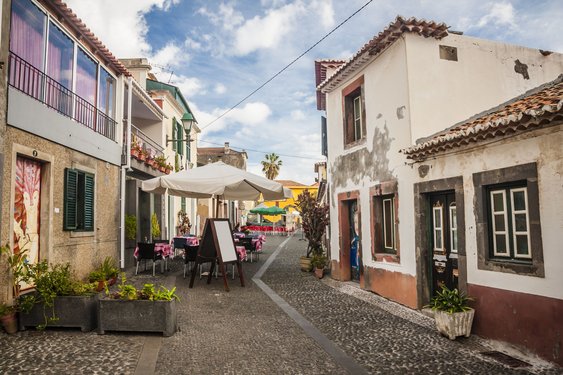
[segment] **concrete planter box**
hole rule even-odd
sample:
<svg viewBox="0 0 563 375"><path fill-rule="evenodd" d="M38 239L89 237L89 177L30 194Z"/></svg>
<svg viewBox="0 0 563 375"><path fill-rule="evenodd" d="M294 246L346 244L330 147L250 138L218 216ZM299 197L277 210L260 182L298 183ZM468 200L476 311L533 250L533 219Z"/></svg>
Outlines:
<svg viewBox="0 0 563 375"><path fill-rule="evenodd" d="M177 331L177 322L176 301L119 300L102 298L98 302L98 333L103 334L107 331L123 331L146 332L162 332L164 336L171 336Z"/></svg>
<svg viewBox="0 0 563 375"><path fill-rule="evenodd" d="M471 329L475 310L470 308L470 310L451 314L443 311L434 311L436 326L439 332L453 341L458 336L470 337Z"/></svg>
<svg viewBox="0 0 563 375"><path fill-rule="evenodd" d="M48 327L61 327L80 328L83 332L87 332L96 328L97 317L96 316L96 309L98 298L98 294L86 296L59 296L54 298L54 308L55 316L58 320L46 323ZM53 307L46 306L42 303L36 303L29 313L19 312L19 329L24 331L26 327L37 327L38 325L45 324L45 316L51 317L53 313Z"/></svg>

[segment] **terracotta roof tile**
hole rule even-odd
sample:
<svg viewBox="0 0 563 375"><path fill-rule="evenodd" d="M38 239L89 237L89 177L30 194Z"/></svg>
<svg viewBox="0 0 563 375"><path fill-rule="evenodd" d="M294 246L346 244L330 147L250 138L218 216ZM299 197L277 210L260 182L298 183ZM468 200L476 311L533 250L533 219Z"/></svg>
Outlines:
<svg viewBox="0 0 563 375"><path fill-rule="evenodd" d="M335 87L355 72L360 67L374 56L379 54L398 39L405 33L409 32L418 34L426 38L430 37L441 39L448 35L448 26L443 23L437 23L433 21L428 21L423 19L419 20L413 17L406 19L401 16L397 16L395 20L389 24L386 28L368 42L348 61L340 66L335 73L316 86L318 90L329 91Z"/></svg>
<svg viewBox="0 0 563 375"><path fill-rule="evenodd" d="M531 130L546 125L557 119L563 119L563 73L557 79L529 91L499 106L477 115L448 129L423 140L417 145L401 150L410 159L424 159L427 155L468 144L521 131Z"/></svg>
<svg viewBox="0 0 563 375"><path fill-rule="evenodd" d="M132 75L125 67L109 50L91 31L77 15L61 0L51 0L46 2L51 5L54 11L56 12L66 20L70 26L74 28L76 32L86 39L89 44L95 48L96 52L107 64L115 69L119 73L128 76Z"/></svg>

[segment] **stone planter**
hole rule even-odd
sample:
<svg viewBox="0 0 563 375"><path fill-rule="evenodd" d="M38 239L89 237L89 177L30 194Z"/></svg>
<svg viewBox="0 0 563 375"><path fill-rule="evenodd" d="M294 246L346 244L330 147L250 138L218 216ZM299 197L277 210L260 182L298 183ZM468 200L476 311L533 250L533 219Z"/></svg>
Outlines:
<svg viewBox="0 0 563 375"><path fill-rule="evenodd" d="M458 336L470 337L471 329L475 310L470 308L470 310L451 314L446 312L436 310L434 313L435 320L438 331L445 336L447 336L450 340L454 340Z"/></svg>
<svg viewBox="0 0 563 375"><path fill-rule="evenodd" d="M176 301L121 300L101 298L98 302L98 333L103 334L107 331L159 332L162 332L164 336L171 336L177 331L177 322Z"/></svg>
<svg viewBox="0 0 563 375"><path fill-rule="evenodd" d="M96 328L96 310L98 294L86 296L59 296L54 299L54 308L55 316L58 320L51 322L47 322L47 327L61 327L80 328L83 332L87 332ZM53 307L46 306L42 303L36 303L29 313L20 312L19 317L19 329L24 331L26 327L36 327L46 323L44 316L51 317L53 313Z"/></svg>
<svg viewBox="0 0 563 375"><path fill-rule="evenodd" d="M304 256L301 256L300 259L300 264L301 270L305 272L310 272L312 269L311 260L312 259Z"/></svg>

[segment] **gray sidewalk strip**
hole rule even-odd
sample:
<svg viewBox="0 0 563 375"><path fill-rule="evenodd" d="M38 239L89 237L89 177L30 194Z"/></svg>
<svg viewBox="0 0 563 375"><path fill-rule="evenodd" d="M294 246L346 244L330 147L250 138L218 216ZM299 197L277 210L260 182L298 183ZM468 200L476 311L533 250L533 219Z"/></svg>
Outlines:
<svg viewBox="0 0 563 375"><path fill-rule="evenodd" d="M341 366L351 374L367 374L369 373L351 357L349 356L295 309L291 306L282 298L260 279L279 253L285 246L291 237L282 242L278 247L253 277L252 280L260 289L294 321L301 327L306 334L314 340L320 346Z"/></svg>

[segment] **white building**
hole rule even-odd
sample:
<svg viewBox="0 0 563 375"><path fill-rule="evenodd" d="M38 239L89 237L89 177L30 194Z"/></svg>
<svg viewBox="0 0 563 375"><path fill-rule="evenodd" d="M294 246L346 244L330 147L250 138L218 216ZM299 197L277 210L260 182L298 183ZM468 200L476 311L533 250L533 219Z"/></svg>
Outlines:
<svg viewBox="0 0 563 375"><path fill-rule="evenodd" d="M439 132L478 113L504 102L557 77L563 70L563 56L559 54L479 39L448 31L447 25L429 21L398 18L366 44L349 61L323 60L317 62L317 77L326 76L318 86L318 108L326 110L331 230L330 240L332 276L340 280L357 279L361 287L411 307L420 308L428 302L435 291L443 284L471 292L470 283L481 284L490 273L469 271L476 262L474 237L467 234L475 228L467 216L473 214L472 202L463 191L473 186L472 180L461 176L468 161L461 159L459 165L447 164L450 170L445 173L443 163L416 165L399 152L414 145L418 139ZM454 176L436 184L415 185L425 176L447 176L449 172ZM516 277L523 283L530 283L530 292L546 285L532 277ZM467 172L473 174L475 165L480 165L483 171L494 169L492 164L481 156ZM508 154L498 166L518 165L523 158L510 159ZM548 294L556 298L560 291ZM501 283L501 288L509 284L508 280Z"/></svg>

